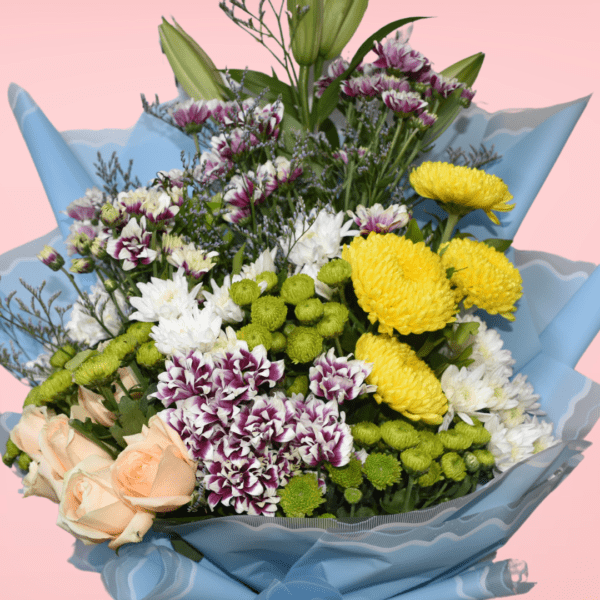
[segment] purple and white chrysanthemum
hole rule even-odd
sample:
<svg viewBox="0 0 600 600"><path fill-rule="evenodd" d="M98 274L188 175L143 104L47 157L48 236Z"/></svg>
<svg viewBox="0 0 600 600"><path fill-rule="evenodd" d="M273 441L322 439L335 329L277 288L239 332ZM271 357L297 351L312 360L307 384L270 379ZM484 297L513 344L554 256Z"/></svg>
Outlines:
<svg viewBox="0 0 600 600"><path fill-rule="evenodd" d="M371 98L379 94L382 84L383 75L380 73L376 73L372 75L361 75L357 77L353 77L343 82L340 87L340 91L345 95L349 97L354 97Z"/></svg>
<svg viewBox="0 0 600 600"><path fill-rule="evenodd" d="M215 381L217 386L222 388L229 387L239 391L238 399L243 400L248 400L259 394L259 386L266 384L271 388L284 377L284 360L272 362L267 358L267 351L263 345L258 345L251 352L246 348L240 348L232 352L227 352L216 360L218 368L215 374Z"/></svg>
<svg viewBox="0 0 600 600"><path fill-rule="evenodd" d="M344 466L349 462L353 446L353 439L350 428L345 422L345 414L339 412L338 405L335 401L325 402L310 395L305 402L299 399L293 400L296 410L296 438L289 444L297 450L305 464L315 468L324 462L328 462L337 467Z"/></svg>
<svg viewBox="0 0 600 600"><path fill-rule="evenodd" d="M359 395L376 391L377 386L366 384L365 380L372 370L372 364L357 359L351 360L346 357L336 357L333 347L327 353L317 357L309 371L309 389L317 397L323 398L328 401L335 400L341 405L346 401L356 399Z"/></svg>
<svg viewBox="0 0 600 600"><path fill-rule="evenodd" d="M243 208L250 207L251 203L259 203L261 200L261 192L255 184L255 173L251 171L246 174L240 175L234 175L230 181L229 188L224 195L224 201L229 204L236 207Z"/></svg>
<svg viewBox="0 0 600 600"><path fill-rule="evenodd" d="M273 162L269 160L265 163L258 166L256 174L257 186L261 191L261 196L268 197L278 188L277 170Z"/></svg>
<svg viewBox="0 0 600 600"><path fill-rule="evenodd" d="M179 211L179 205L174 203L172 195L164 191L155 189L149 189L141 204L140 209L141 214L147 218L150 222L154 224L171 219L177 215ZM177 195L178 199L182 196Z"/></svg>
<svg viewBox="0 0 600 600"><path fill-rule="evenodd" d="M198 131L200 126L208 120L212 115L212 109L216 105L214 100L209 101L190 99L182 103L177 104L172 114L173 119L177 125L189 131Z"/></svg>
<svg viewBox="0 0 600 600"><path fill-rule="evenodd" d="M356 213L348 210L348 215L353 218L354 222L359 228L362 235L367 235L371 232L380 233L387 233L406 226L411 216L405 205L391 205L384 210L381 204L377 203L370 207L366 207L361 204L357 206Z"/></svg>
<svg viewBox="0 0 600 600"><path fill-rule="evenodd" d="M218 256L218 252L214 251L208 252L196 247L192 244L186 244L182 247L174 250L167 256L167 262L178 268L183 269L186 275L198 280L212 269L216 264L213 259Z"/></svg>
<svg viewBox="0 0 600 600"><path fill-rule="evenodd" d="M235 128L226 134L211 137L211 145L213 152L219 156L224 160L230 160L248 150L250 147L259 141L254 136L250 135L240 128Z"/></svg>
<svg viewBox="0 0 600 600"><path fill-rule="evenodd" d="M209 184L226 174L233 168L233 163L229 159L225 159L212 150L211 152L205 152L201 154L199 164L194 168L193 177L202 184Z"/></svg>
<svg viewBox="0 0 600 600"><path fill-rule="evenodd" d="M150 397L155 397L161 401L166 408L175 403L196 397L206 400L211 397L214 390L213 385L213 374L215 367L211 355L193 351L185 355L177 354L173 356L171 360L167 360L165 364L166 371L159 374L158 379L157 391Z"/></svg>
<svg viewBox="0 0 600 600"><path fill-rule="evenodd" d="M382 100L387 107L397 114L404 115L409 115L414 112L421 110L427 107L427 103L423 100L419 94L415 92L410 92L398 91L393 89L382 92Z"/></svg>
<svg viewBox="0 0 600 600"><path fill-rule="evenodd" d="M294 163L294 167L292 169L292 164L288 159L283 156L277 156L274 161L274 165L276 170L276 177L279 184L290 183L299 177L304 172L301 166Z"/></svg>
<svg viewBox="0 0 600 600"><path fill-rule="evenodd" d="M68 255L71 256L76 253L83 254L89 250L90 244L97 236L100 230L100 226L96 226L83 222L75 222L69 226L70 233L65 242Z"/></svg>
<svg viewBox="0 0 600 600"><path fill-rule="evenodd" d="M253 112L253 120L258 127L259 132L268 138L277 138L279 134L279 126L283 118L284 112L284 108L283 103L277 101L271 104L268 104L263 107L256 106Z"/></svg>
<svg viewBox="0 0 600 600"><path fill-rule="evenodd" d="M134 269L139 264L148 264L156 260L157 252L150 248L152 234L147 230L145 217L141 217L139 223L135 217L131 219L121 232L118 238L111 238L108 242L106 250L110 256L123 261L122 267L126 271Z"/></svg>
<svg viewBox="0 0 600 600"><path fill-rule="evenodd" d="M67 206L66 213L69 217L79 221L90 221L97 217L101 206L104 202L104 195L99 189L94 187L87 190L84 196L75 200Z"/></svg>
<svg viewBox="0 0 600 600"><path fill-rule="evenodd" d="M412 79L417 79L429 72L431 68L431 64L427 58L421 53L413 49L398 38L390 38L383 43L375 41L373 51L380 57L372 64L376 67L387 69L396 69L407 75Z"/></svg>

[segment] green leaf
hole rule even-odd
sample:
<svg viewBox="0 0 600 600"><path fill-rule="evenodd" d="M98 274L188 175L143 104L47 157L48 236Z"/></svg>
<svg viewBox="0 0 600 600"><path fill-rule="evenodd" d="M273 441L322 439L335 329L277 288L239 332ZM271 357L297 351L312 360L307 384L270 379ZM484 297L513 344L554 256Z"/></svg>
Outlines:
<svg viewBox="0 0 600 600"><path fill-rule="evenodd" d="M304 128L301 124L295 117L288 113L285 112L281 123L281 129L285 150L291 155L299 136L303 134Z"/></svg>
<svg viewBox="0 0 600 600"><path fill-rule="evenodd" d="M417 356L420 358L425 358L438 346L445 341L443 336L437 337L435 335L431 335L427 337L425 342L419 349L417 352Z"/></svg>
<svg viewBox="0 0 600 600"><path fill-rule="evenodd" d="M246 242L244 242L235 255L233 259L232 266L232 275L240 274L243 262L243 256L245 248Z"/></svg>
<svg viewBox="0 0 600 600"><path fill-rule="evenodd" d="M453 275L456 270L454 267L450 267L446 269L446 277L447 279L451 279ZM445 252L446 248L440 253L440 257L442 253Z"/></svg>
<svg viewBox="0 0 600 600"><path fill-rule="evenodd" d="M184 539L176 534L170 533L171 537L170 541L173 548L176 552L190 559L195 562L199 562L204 556L201 552Z"/></svg>
<svg viewBox="0 0 600 600"><path fill-rule="evenodd" d="M100 427L103 431L103 437L109 437L105 435L106 429L101 426L96 426L89 417L87 417L85 423L75 419L69 419L69 425L75 430L111 455L114 460L118 454L112 444L104 442L96 432L96 427Z"/></svg>
<svg viewBox="0 0 600 600"><path fill-rule="evenodd" d="M319 127L329 116L337 106L339 101L339 89L342 81L348 77L356 68L369 51L373 50L373 45L375 41L379 41L385 37L390 33L402 27L407 24L427 17L411 17L392 22L381 28L369 37L360 47L353 57L347 70L335 79L326 89L320 99L316 102L311 115L311 125Z"/></svg>
<svg viewBox="0 0 600 600"><path fill-rule="evenodd" d="M328 141L331 145L333 150L337 150L340 146L339 136L337 129L332 121L328 118L321 124L320 129L325 135Z"/></svg>
<svg viewBox="0 0 600 600"><path fill-rule="evenodd" d="M211 60L202 50L178 25L174 27L163 18L163 22L159 27L159 31L162 48L178 81L190 97L197 99L224 99L223 87L220 76Z"/></svg>
<svg viewBox="0 0 600 600"><path fill-rule="evenodd" d="M501 239L494 238L490 238L482 241L482 242L500 252L504 253L511 245L513 240Z"/></svg>
<svg viewBox="0 0 600 600"><path fill-rule="evenodd" d="M442 101L437 111L437 119L433 126L428 130L423 140L423 146L429 145L445 131L455 119L462 108L459 98L463 90L459 89L454 92L446 99ZM448 67L441 72L443 76L454 77L468 86L471 87L477 78L485 57L484 53L477 53L458 62Z"/></svg>
<svg viewBox="0 0 600 600"><path fill-rule="evenodd" d="M401 512L403 507L406 490L404 489L398 489L391 498L384 497L380 502L381 507L389 514L397 514Z"/></svg>
<svg viewBox="0 0 600 600"><path fill-rule="evenodd" d="M409 221L405 235L405 237L415 243L423 242L424 238L423 234L416 220L414 218Z"/></svg>
<svg viewBox="0 0 600 600"><path fill-rule="evenodd" d="M300 118L296 109L293 92L291 86L281 81L275 77L272 77L260 72L250 70L246 71L238 69L230 69L229 73L234 80L239 83L244 79L244 88L256 95L263 92L268 88L264 98L269 102L274 102L280 95L286 112L296 118Z"/></svg>

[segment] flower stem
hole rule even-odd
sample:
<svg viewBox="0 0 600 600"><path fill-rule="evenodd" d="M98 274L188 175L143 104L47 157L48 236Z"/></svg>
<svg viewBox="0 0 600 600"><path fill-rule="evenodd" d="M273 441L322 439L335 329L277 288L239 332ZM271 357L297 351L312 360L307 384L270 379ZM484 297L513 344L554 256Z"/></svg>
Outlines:
<svg viewBox="0 0 600 600"><path fill-rule="evenodd" d="M309 67L305 66L300 66L299 81L298 83L302 117L306 129L310 130L310 114L308 93L309 71Z"/></svg>
<svg viewBox="0 0 600 600"><path fill-rule="evenodd" d="M440 248L447 242L450 240L452 233L454 229L462 215L458 214L450 213L448 217L442 236L440 243Z"/></svg>

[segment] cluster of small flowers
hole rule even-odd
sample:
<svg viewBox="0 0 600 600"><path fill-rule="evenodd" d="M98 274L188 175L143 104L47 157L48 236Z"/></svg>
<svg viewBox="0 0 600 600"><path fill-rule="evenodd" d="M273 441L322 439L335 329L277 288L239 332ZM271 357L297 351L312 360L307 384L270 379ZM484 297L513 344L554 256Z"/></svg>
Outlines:
<svg viewBox="0 0 600 600"><path fill-rule="evenodd" d="M193 171L194 178L202 185L209 186L218 180L227 182L224 186L224 200L229 209L224 219L235 224L251 215L251 204L260 205L278 188L297 179L302 174L302 167L292 166L287 158L279 156L258 165L252 170L240 169L239 164L244 155L278 139L284 111L282 102L276 102L260 107L256 100L232 101L217 101L191 100L177 106L173 112L173 120L188 133L196 133L212 119L221 133L210 138L210 150L202 153L198 164Z"/></svg>
<svg viewBox="0 0 600 600"><path fill-rule="evenodd" d="M225 350L209 353L193 351L186 355L177 355L166 363L166 371L159 375L158 391L154 394L168 408L160 413L161 418L178 432L193 459L199 461L199 470L209 506L213 509L219 504L233 507L237 513L273 516L280 499L276 491L285 485L292 476L308 468L314 469L326 462L339 467L348 463L353 447L353 437L338 406L338 399L354 397L366 387L361 383L369 370L359 366L349 365L349 361L324 355L315 361L318 366L312 369L311 394L306 398L301 394L291 394L290 398L280 391L268 392L284 378L284 360L271 362L263 345L258 345L250 351L246 342L236 340ZM332 389L333 378L329 378L331 369L347 375L339 377L345 384Z"/></svg>
<svg viewBox="0 0 600 600"><path fill-rule="evenodd" d="M446 429L456 414L465 422L472 424L472 417L477 417L491 434L491 440L488 447L496 459L496 469L503 472L515 464L557 443L552 435L553 423L537 420L543 413L539 410L538 395L534 393L533 387L522 374L513 375L512 367L514 360L509 350L503 349L503 342L497 331L488 327L478 316L467 315L457 318L457 323L474 322L479 324L478 332L464 343L473 344L472 365L458 369L454 364L447 368L441 378L442 389L448 400L449 408L440 429Z"/></svg>
<svg viewBox="0 0 600 600"><path fill-rule="evenodd" d="M380 99L392 112L404 118L414 116L414 125L422 129L430 127L436 121L436 116L427 109L431 106L429 100L436 97L444 99L457 89L462 89L461 96L465 105L469 105L475 93L455 78L446 77L434 71L429 60L419 52L412 49L400 36L386 40L384 43L375 42L373 50L379 58L371 64L359 65L351 76L342 82L340 89L344 98ZM316 82L315 95L320 98L329 85L349 68L348 62L340 58L330 64L327 73Z"/></svg>

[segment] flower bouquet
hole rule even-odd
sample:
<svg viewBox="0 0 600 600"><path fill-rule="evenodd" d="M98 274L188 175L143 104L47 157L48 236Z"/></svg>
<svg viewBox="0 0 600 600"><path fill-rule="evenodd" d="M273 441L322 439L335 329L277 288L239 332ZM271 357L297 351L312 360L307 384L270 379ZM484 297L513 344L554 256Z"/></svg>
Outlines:
<svg viewBox="0 0 600 600"><path fill-rule="evenodd" d="M485 561L578 462L598 390L570 369L595 332L582 317L598 320L592 300L598 273L553 257L511 252L517 271L503 253L559 150L550 141L570 131L585 102L527 114L529 128L523 132L517 116L498 123L474 107L464 113L482 57L476 55L436 74L424 56L408 47L406 33L384 39L408 18L370 38L378 58L371 63L333 61L311 91L307 79L343 48L326 49L316 34L327 8L317 2L306 11L291 5L292 54L300 66L294 88L255 72L228 71L223 79L200 48L176 25L161 26L163 47L182 86L195 100L149 105L136 133L148 142L137 146L138 171L122 167L128 152L111 161L98 160L99 190L87 183L85 139L61 142L23 91L13 88L11 100L25 136L35 130L38 150L47 141L68 165L71 176L46 185L51 202L71 219L58 220L66 241L39 249L40 262L52 269L49 290L74 305L60 325L28 324L4 302L7 334L27 329L33 341L14 335L29 363L5 353L4 364L33 384L20 421L5 419L12 431L4 461L27 471L26 495L44 495L59 504L59 524L92 547L78 550L80 565L102 566L105 584L114 597L189 597L208 587L231 597L445 597L504 595L527 590L515 565ZM516 158L550 144L536 171L515 173ZM189 153L181 170L155 163L182 149ZM35 272L27 276L36 309L58 299L32 288ZM65 253L82 255L70 264L78 279L63 266ZM332 568L342 556L354 575ZM564 344L564 328L575 329L573 344ZM113 550L126 544L117 557L107 556L106 544ZM342 38L355 30L341 22ZM112 514L99 523L99 508ZM460 149L475 141L471 155Z"/></svg>

